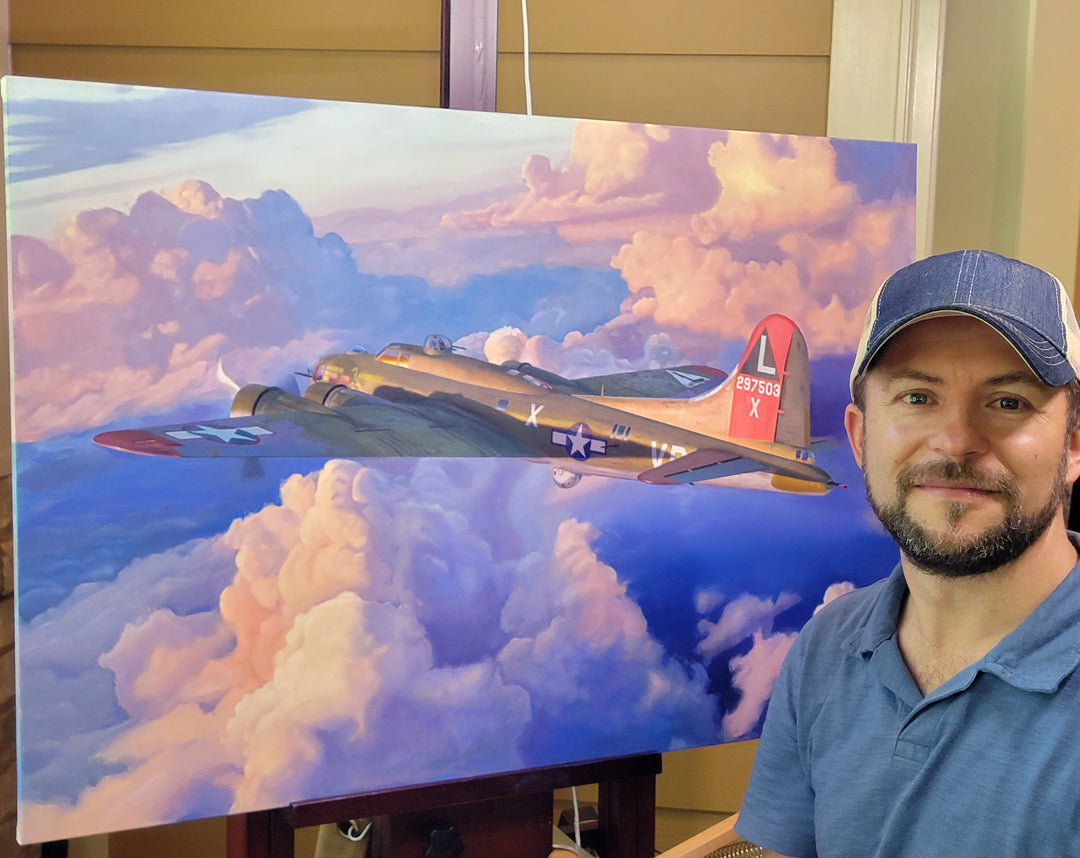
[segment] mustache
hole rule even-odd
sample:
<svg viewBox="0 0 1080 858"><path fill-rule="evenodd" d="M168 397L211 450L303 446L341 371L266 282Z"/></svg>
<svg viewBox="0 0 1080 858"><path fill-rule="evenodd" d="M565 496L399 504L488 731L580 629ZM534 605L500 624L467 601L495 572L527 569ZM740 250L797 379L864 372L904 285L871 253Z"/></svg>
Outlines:
<svg viewBox="0 0 1080 858"><path fill-rule="evenodd" d="M1015 481L1007 475L987 471L967 463L953 460L939 460L937 461L903 466L897 474L897 486L905 493L916 486L927 481L954 483L979 490L1000 493L1011 499L1018 496L1018 491Z"/></svg>

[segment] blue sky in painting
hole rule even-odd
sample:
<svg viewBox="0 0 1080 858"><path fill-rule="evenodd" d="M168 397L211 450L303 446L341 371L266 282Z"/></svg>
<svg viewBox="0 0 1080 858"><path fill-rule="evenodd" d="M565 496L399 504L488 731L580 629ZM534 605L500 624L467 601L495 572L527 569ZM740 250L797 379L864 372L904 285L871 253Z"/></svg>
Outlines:
<svg viewBox="0 0 1080 858"><path fill-rule="evenodd" d="M784 311L803 327L812 354L812 432L840 441L850 353L873 285L912 253L914 158L912 147L506 116L6 79L12 219L18 592L21 699L20 807L23 835L63 836L279 804L292 799L498 770L739 738L758 730L772 679L796 629L831 593L886 575L896 553L868 512L852 457L842 442L819 460L846 487L817 498L590 478L570 492L554 488L548 467L522 462L265 460L253 471L234 461L152 460L98 448L89 439L104 429L225 415L232 392L219 378L289 385L323 353L445 333L473 357L525 360L569 377L691 363L731 369L759 317ZM98 124L79 146L70 129ZM336 664L347 692L330 692ZM118 807L114 789L140 799Z"/></svg>
<svg viewBox="0 0 1080 858"><path fill-rule="evenodd" d="M239 131L275 118L297 115L310 105L298 99L268 97L256 100L225 93L213 95L177 90L164 90L149 100L145 89L117 87L105 98L95 98L99 87L71 82L68 99L33 98L20 99L18 115L6 128L10 150L6 165L12 182L20 182L89 168L125 163L160 147L188 143L211 134ZM81 146L70 146L72 139L80 140ZM152 102L153 117L146 115Z"/></svg>

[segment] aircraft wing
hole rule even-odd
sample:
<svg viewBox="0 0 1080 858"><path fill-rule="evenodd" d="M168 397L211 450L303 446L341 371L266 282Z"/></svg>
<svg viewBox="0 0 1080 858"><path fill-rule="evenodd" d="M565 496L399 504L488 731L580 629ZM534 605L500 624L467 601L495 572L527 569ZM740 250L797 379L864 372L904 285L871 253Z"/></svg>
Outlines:
<svg viewBox="0 0 1080 858"><path fill-rule="evenodd" d="M403 404L364 394L342 407L282 411L247 416L105 432L94 437L97 444L119 450L153 456L207 458L238 457L519 457L527 455L522 447L486 420L431 397Z"/></svg>

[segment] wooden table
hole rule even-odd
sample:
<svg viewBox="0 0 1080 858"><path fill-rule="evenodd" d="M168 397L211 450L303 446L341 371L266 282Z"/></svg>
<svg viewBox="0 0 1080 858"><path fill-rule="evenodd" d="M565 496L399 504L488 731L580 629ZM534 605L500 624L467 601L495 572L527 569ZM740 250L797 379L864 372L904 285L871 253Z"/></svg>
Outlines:
<svg viewBox="0 0 1080 858"><path fill-rule="evenodd" d="M653 858L655 841L655 777L661 770L661 754L653 753L571 764L323 800L227 817L227 858L294 858L294 831L298 828L360 818L375 817L370 858L423 858L432 830L455 828L464 846L463 858L547 858L551 851L554 789L597 782L599 789L599 821L603 858Z"/></svg>

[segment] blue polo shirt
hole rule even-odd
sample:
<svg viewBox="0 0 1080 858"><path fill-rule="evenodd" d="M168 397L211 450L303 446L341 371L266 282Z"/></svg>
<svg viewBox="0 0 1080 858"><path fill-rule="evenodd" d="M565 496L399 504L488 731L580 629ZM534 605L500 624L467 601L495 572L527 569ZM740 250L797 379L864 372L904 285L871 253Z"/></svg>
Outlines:
<svg viewBox="0 0 1080 858"><path fill-rule="evenodd" d="M888 578L829 603L804 627L784 662L772 699L736 830L747 840L789 856L889 856L1080 856L1080 603L1080 564L1023 622L984 657L923 698L913 681L896 644L896 625L908 589L898 566Z"/></svg>

